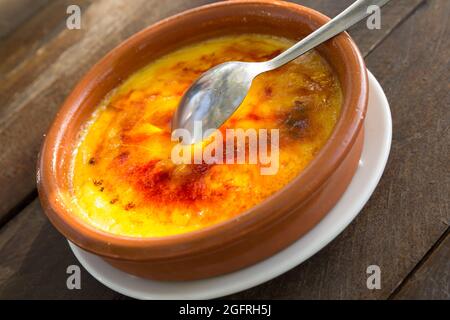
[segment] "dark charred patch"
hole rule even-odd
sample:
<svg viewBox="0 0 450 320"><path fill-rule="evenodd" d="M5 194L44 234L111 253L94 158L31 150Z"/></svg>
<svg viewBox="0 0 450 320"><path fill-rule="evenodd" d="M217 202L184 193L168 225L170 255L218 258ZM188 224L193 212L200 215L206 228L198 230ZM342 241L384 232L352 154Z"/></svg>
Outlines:
<svg viewBox="0 0 450 320"><path fill-rule="evenodd" d="M288 112L280 117L282 122L282 126L289 134L291 136L295 138L304 138L308 136L311 123L311 121L308 108L306 104L300 101L295 101L292 109Z"/></svg>
<svg viewBox="0 0 450 320"><path fill-rule="evenodd" d="M115 204L118 200L118 198L115 198L111 200L110 201L111 204Z"/></svg>
<svg viewBox="0 0 450 320"><path fill-rule="evenodd" d="M96 159L93 157L91 157L88 162L89 165L95 165L96 163Z"/></svg>
<svg viewBox="0 0 450 320"><path fill-rule="evenodd" d="M102 179L96 180L98 179L94 179L93 182L94 185L97 186L101 186L103 184L103 180Z"/></svg>
<svg viewBox="0 0 450 320"><path fill-rule="evenodd" d="M124 208L124 209L128 211L129 210L135 208L136 205L132 202L130 202L126 204Z"/></svg>

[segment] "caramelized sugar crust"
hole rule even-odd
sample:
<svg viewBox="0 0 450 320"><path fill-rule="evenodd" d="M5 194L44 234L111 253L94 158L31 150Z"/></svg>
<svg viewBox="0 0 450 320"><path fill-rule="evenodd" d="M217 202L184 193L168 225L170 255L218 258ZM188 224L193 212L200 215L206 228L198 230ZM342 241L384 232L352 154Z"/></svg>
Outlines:
<svg viewBox="0 0 450 320"><path fill-rule="evenodd" d="M282 188L301 172L315 156L328 139L339 116L342 98L339 82L326 61L313 51L279 69L263 74L256 78L245 101L234 115L221 128L222 133L227 128L279 129L279 169L275 175L261 175L262 164L197 164L175 165L171 160L171 151L176 142L171 141L171 118L184 92L198 76L217 64L227 61L264 61L276 56L292 44L290 40L264 35L248 34L213 39L186 47L158 59L133 75L109 95L96 110L86 126L74 155L72 170L72 190L75 213L91 225L114 234L136 237L159 237L183 233L206 227L234 217L259 203Z"/></svg>

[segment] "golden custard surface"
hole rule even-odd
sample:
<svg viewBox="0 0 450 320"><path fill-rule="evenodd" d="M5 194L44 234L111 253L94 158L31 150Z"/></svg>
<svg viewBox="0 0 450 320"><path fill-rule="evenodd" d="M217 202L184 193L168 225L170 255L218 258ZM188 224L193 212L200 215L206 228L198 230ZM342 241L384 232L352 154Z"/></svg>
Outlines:
<svg viewBox="0 0 450 320"><path fill-rule="evenodd" d="M195 164L175 165L171 160L171 149L177 143L171 141L170 121L184 92L197 77L215 65L227 61L265 61L275 56L293 44L289 40L265 35L247 34L213 39L179 49L153 62L133 75L109 95L99 106L86 126L74 155L72 170L72 196L75 213L88 223L102 230L119 235L138 237L159 237L183 233L202 228L236 216L259 203L283 187L299 174L314 157L329 137L339 116L342 97L338 80L324 59L314 50L279 69L258 76L254 81L248 95L238 110L220 129L231 128L279 129L279 169L276 175L260 175L261 164Z"/></svg>

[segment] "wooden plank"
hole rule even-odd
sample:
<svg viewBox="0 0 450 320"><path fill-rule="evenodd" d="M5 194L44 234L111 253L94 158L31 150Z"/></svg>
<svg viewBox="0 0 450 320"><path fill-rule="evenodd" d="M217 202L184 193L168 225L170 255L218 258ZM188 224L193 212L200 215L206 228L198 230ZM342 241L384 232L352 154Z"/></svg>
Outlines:
<svg viewBox="0 0 450 320"><path fill-rule="evenodd" d="M0 299L87 299L91 298L100 299L116 299L121 296L100 284L82 268L81 275L81 290L68 290L66 283L68 276L66 272L68 265L80 265L70 250L64 237L57 232L42 213L39 202L35 200L18 216L5 227L0 230Z"/></svg>
<svg viewBox="0 0 450 320"><path fill-rule="evenodd" d="M394 299L411 300L409 299L438 300L450 300L450 228L449 228L440 243L433 250L427 258L424 263L419 266L411 276L411 277L407 279L398 291L391 297Z"/></svg>
<svg viewBox="0 0 450 320"><path fill-rule="evenodd" d="M448 227L450 219L449 204L449 126L448 107L450 103L448 71L450 67L450 46L448 13L450 9L450 2L446 0L433 0L423 4L367 57L368 66L378 78L386 92L392 108L394 133L391 155L384 175L372 198L358 217L339 237L313 258L291 271L270 282L248 291L235 295L230 298L246 298L357 299L387 298L411 271ZM368 290L366 286L366 267L373 264L380 266L382 277L382 290Z"/></svg>
<svg viewBox="0 0 450 320"><path fill-rule="evenodd" d="M230 297L237 298L387 298L448 226L448 180L442 180L445 175L443 168L448 167L448 123L442 115L448 102L447 88L436 84L448 83L445 72L448 68L448 41L442 36L448 27L447 18L443 15L449 8L444 0L422 6L396 30L395 25L402 22L404 18L384 16L384 22L392 29L387 33L382 30L373 33L375 43L386 38L368 57L368 64L378 77L387 91L394 117L394 145L386 173L370 202L352 225L325 249L302 265L270 282ZM28 297L35 298L45 296L71 298L79 293L64 291L65 278L52 278L54 272L65 272L66 265L75 262L64 241L42 216L39 205L35 202L0 231L0 298ZM20 110L9 119L20 120L25 129L27 123L20 115L26 110L38 116L45 112L52 115L68 87L58 84L57 77L50 82L56 86L52 91L45 85L43 93L34 97L39 113L30 108L30 98L24 105L18 104L11 110ZM382 270L382 290L370 291L366 288L366 267L370 264L379 264ZM79 296L114 298L114 294L106 292L104 287L93 280L85 272L90 290L82 290ZM394 1L404 7L401 11L397 6L396 11L408 16L415 7L403 1ZM403 43L407 37L424 39L420 45L404 47ZM69 62L65 76L73 73L75 78L82 73L70 65L71 60L66 57L61 61ZM80 40L94 50L108 50L85 40ZM325 0L312 3L323 10L331 2ZM23 145L32 147L40 140L31 137ZM428 81L407 83L418 74ZM73 46L62 52L81 53L85 52ZM429 114L423 114L422 104L430 106ZM38 126L49 123L50 119L38 120ZM6 141L15 142L20 135L12 136ZM20 289L30 283L34 284L28 291ZM35 291L43 286L47 289L40 294ZM17 134L19 126L14 127L12 122L8 122L10 128L15 128ZM27 176L13 172L16 178ZM32 269L33 264L45 270ZM23 243L20 250L13 246ZM373 49L369 46L363 52L369 52ZM55 69L56 74L61 77L62 72ZM0 158L0 165L5 163L5 158ZM436 45L440 46L443 51L436 51ZM23 133L36 134L37 130L29 133L23 129ZM42 234L47 234L49 238L40 238ZM96 59L88 54L89 61Z"/></svg>
<svg viewBox="0 0 450 320"><path fill-rule="evenodd" d="M31 58L35 55L37 50L65 27L65 21L68 15L65 15L66 9L74 1L68 0L53 0L34 15L30 17L7 37L0 40L0 79L24 62L27 58ZM79 0L76 2L80 7L83 12L92 1L93 0Z"/></svg>
<svg viewBox="0 0 450 320"><path fill-rule="evenodd" d="M0 38L1 38L7 35L12 31L19 25L49 2L49 0L15 0L13 1L0 1Z"/></svg>

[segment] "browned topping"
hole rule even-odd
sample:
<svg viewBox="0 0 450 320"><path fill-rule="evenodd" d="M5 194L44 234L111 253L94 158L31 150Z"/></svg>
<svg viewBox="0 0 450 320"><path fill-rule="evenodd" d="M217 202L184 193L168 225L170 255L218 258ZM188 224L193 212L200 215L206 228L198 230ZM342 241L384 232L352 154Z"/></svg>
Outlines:
<svg viewBox="0 0 450 320"><path fill-rule="evenodd" d="M102 179L98 180L94 179L93 182L94 185L97 186L101 186L103 182L103 180Z"/></svg>
<svg viewBox="0 0 450 320"><path fill-rule="evenodd" d="M272 97L273 91L273 89L269 86L267 87L266 88L265 86L264 91L266 98L268 98Z"/></svg>
<svg viewBox="0 0 450 320"><path fill-rule="evenodd" d="M128 158L129 154L129 153L130 152L123 152L119 154L117 158L122 165Z"/></svg>
<svg viewBox="0 0 450 320"><path fill-rule="evenodd" d="M308 132L311 128L311 116L307 106L304 102L299 101L295 101L292 109L288 113L281 116L283 128L294 138L304 138L308 136Z"/></svg>
<svg viewBox="0 0 450 320"><path fill-rule="evenodd" d="M135 207L135 204L131 202L127 203L125 207L123 208L128 211L129 210Z"/></svg>

